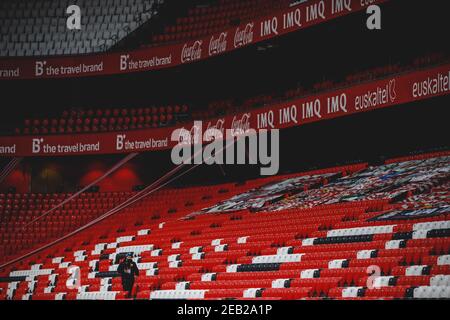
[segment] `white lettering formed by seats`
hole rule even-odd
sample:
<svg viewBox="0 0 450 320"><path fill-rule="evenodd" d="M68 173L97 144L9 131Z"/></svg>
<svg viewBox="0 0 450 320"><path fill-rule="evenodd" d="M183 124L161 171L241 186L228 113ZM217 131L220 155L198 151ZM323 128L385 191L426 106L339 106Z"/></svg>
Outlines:
<svg viewBox="0 0 450 320"><path fill-rule="evenodd" d="M174 255L170 255L167 257L167 261L169 262L172 262L180 260L181 256L180 254L172 254Z"/></svg>
<svg viewBox="0 0 450 320"><path fill-rule="evenodd" d="M175 289L178 290L187 290L189 287L190 282L178 282Z"/></svg>
<svg viewBox="0 0 450 320"><path fill-rule="evenodd" d="M91 255L96 256L101 254L104 249L95 249L91 251Z"/></svg>
<svg viewBox="0 0 450 320"><path fill-rule="evenodd" d="M150 295L150 299L204 299L204 297L206 290L159 290L157 291L153 291Z"/></svg>
<svg viewBox="0 0 450 320"><path fill-rule="evenodd" d="M113 249L117 248L117 243L115 242L111 242L113 243L108 243L106 248L109 249Z"/></svg>
<svg viewBox="0 0 450 320"><path fill-rule="evenodd" d="M206 273L201 275L201 281L208 282L213 281L213 279L216 275L216 273Z"/></svg>
<svg viewBox="0 0 450 320"><path fill-rule="evenodd" d="M293 251L293 247L281 247L277 249L277 253L278 255L283 254L289 254L292 249Z"/></svg>
<svg viewBox="0 0 450 320"><path fill-rule="evenodd" d="M76 256L75 258L75 262L85 261L87 258L87 256Z"/></svg>
<svg viewBox="0 0 450 320"><path fill-rule="evenodd" d="M200 260L204 259L205 254L203 253L196 253L192 255L192 260Z"/></svg>
<svg viewBox="0 0 450 320"><path fill-rule="evenodd" d="M57 278L57 274L51 274L50 276L49 274L48 281L49 279L49 283L52 287L55 283Z"/></svg>
<svg viewBox="0 0 450 320"><path fill-rule="evenodd" d="M424 299L437 299L450 298L450 287L446 286L421 286L414 289L413 298Z"/></svg>
<svg viewBox="0 0 450 320"><path fill-rule="evenodd" d="M240 237L237 239L237 243L239 244L243 244L247 243L248 238L250 237L247 236L243 236L245 237Z"/></svg>
<svg viewBox="0 0 450 320"><path fill-rule="evenodd" d="M59 264L58 267L60 269L68 268L71 264L71 262L63 262Z"/></svg>
<svg viewBox="0 0 450 320"><path fill-rule="evenodd" d="M358 291L363 288L361 287L347 287L349 288L344 288L342 291L342 298L353 298L358 297Z"/></svg>
<svg viewBox="0 0 450 320"><path fill-rule="evenodd" d="M250 289L245 289L243 292L243 297L246 298L253 298L257 297L257 293L262 289L260 288L248 288Z"/></svg>
<svg viewBox="0 0 450 320"><path fill-rule="evenodd" d="M222 244L215 246L214 251L217 252L222 252L227 250L228 246L227 244Z"/></svg>
<svg viewBox="0 0 450 320"><path fill-rule="evenodd" d="M416 230L421 230L426 229L424 230L439 229L449 229L450 227L450 221L436 221L432 222L428 222L418 223L414 224L413 228L414 232Z"/></svg>
<svg viewBox="0 0 450 320"><path fill-rule="evenodd" d="M271 287L274 288L285 288L285 285L288 280L289 282L289 279L275 279L277 280L273 280L272 283Z"/></svg>
<svg viewBox="0 0 450 320"><path fill-rule="evenodd" d="M241 265L239 264L234 264L232 265L228 265L226 268L226 272L237 272L237 268Z"/></svg>
<svg viewBox="0 0 450 320"><path fill-rule="evenodd" d="M82 285L84 286L80 286L78 289L79 294L80 293L87 292L89 287L89 285Z"/></svg>
<svg viewBox="0 0 450 320"><path fill-rule="evenodd" d="M117 243L128 242L133 241L134 237L135 236L121 236L123 237L118 237L116 240Z"/></svg>
<svg viewBox="0 0 450 320"><path fill-rule="evenodd" d="M171 249L178 249L182 246L180 245L184 242L175 242L177 243L173 243L171 247L173 248Z"/></svg>
<svg viewBox="0 0 450 320"><path fill-rule="evenodd" d="M52 259L52 263L55 264L59 264L63 261L64 257L56 257Z"/></svg>
<svg viewBox="0 0 450 320"><path fill-rule="evenodd" d="M108 278L110 277L106 278L102 278L101 281L101 285L104 286L109 285L111 281L112 278Z"/></svg>
<svg viewBox="0 0 450 320"><path fill-rule="evenodd" d="M112 253L108 255L108 259L114 261L115 261L116 257L118 254L119 253L114 252L116 253Z"/></svg>
<svg viewBox="0 0 450 320"><path fill-rule="evenodd" d="M213 246L217 246L221 244L221 241L224 239L215 239L211 241L211 245Z"/></svg>
<svg viewBox="0 0 450 320"><path fill-rule="evenodd" d="M368 235L375 234L392 233L394 228L397 225L386 225L384 226L361 227L354 228L350 228L331 230L327 232L327 237L344 236Z"/></svg>
<svg viewBox="0 0 450 320"><path fill-rule="evenodd" d="M385 243L385 249L399 249L401 245L404 241L405 240L390 240Z"/></svg>
<svg viewBox="0 0 450 320"><path fill-rule="evenodd" d="M121 247L117 248L116 253L127 253L125 252L141 253L145 251L149 251L153 250L154 247L153 244L149 244L147 245L143 245L129 246Z"/></svg>
<svg viewBox="0 0 450 320"><path fill-rule="evenodd" d="M100 290L98 291L103 292L109 292L111 290L112 286L109 284L104 284L100 286Z"/></svg>
<svg viewBox="0 0 450 320"><path fill-rule="evenodd" d="M94 248L97 249L105 249L105 248L107 245L107 243L100 243L96 244Z"/></svg>
<svg viewBox="0 0 450 320"><path fill-rule="evenodd" d="M430 280L430 286L450 286L450 275L435 275L437 276L433 276Z"/></svg>
<svg viewBox="0 0 450 320"><path fill-rule="evenodd" d="M373 286L375 288L379 288L389 286L389 281L394 277L390 276L379 276L381 277L377 277L374 279Z"/></svg>
<svg viewBox="0 0 450 320"><path fill-rule="evenodd" d="M93 269L95 268L99 260L93 260L89 261L89 267Z"/></svg>
<svg viewBox="0 0 450 320"><path fill-rule="evenodd" d="M156 249L151 251L151 256L161 256L162 254L162 249Z"/></svg>
<svg viewBox="0 0 450 320"><path fill-rule="evenodd" d="M116 265L110 265L108 269L108 271L112 272L117 271L118 267L118 264L114 264Z"/></svg>
<svg viewBox="0 0 450 320"><path fill-rule="evenodd" d="M418 266L411 266L406 268L405 273L406 276L419 276L423 274L423 269L427 267L428 266L422 265Z"/></svg>
<svg viewBox="0 0 450 320"><path fill-rule="evenodd" d="M29 275L31 276L26 276L25 279L25 281L30 282L34 281L36 277L35 275Z"/></svg>
<svg viewBox="0 0 450 320"><path fill-rule="evenodd" d="M158 271L158 269L154 268L156 269L150 269L146 271L146 275L149 276L153 276L157 275Z"/></svg>
<svg viewBox="0 0 450 320"><path fill-rule="evenodd" d="M439 256L437 262L438 265L450 265L450 255L442 255L444 256Z"/></svg>
<svg viewBox="0 0 450 320"><path fill-rule="evenodd" d="M169 263L169 268L177 268L181 267L182 263L181 261L173 261Z"/></svg>
<svg viewBox="0 0 450 320"><path fill-rule="evenodd" d="M66 295L66 293L57 293L55 297L55 300L64 300L64 299Z"/></svg>
<svg viewBox="0 0 450 320"><path fill-rule="evenodd" d="M138 236L146 235L150 234L151 230L149 229L141 229L143 230L139 230L137 233Z"/></svg>
<svg viewBox="0 0 450 320"><path fill-rule="evenodd" d="M252 260L252 263L274 263L295 262L301 262L301 257L305 254L284 254L280 255L267 255L254 257Z"/></svg>
<svg viewBox="0 0 450 320"><path fill-rule="evenodd" d="M318 238L306 238L308 239L303 239L302 242L302 246L309 246L313 245L314 240Z"/></svg>
<svg viewBox="0 0 450 320"><path fill-rule="evenodd" d="M415 239L426 239L427 237L428 231L430 230L421 229L419 230L413 231L412 238Z"/></svg>
<svg viewBox="0 0 450 320"><path fill-rule="evenodd" d="M115 300L116 292L102 292L98 291L100 292L84 292L77 294L77 299L84 300Z"/></svg>
<svg viewBox="0 0 450 320"><path fill-rule="evenodd" d="M329 261L328 266L329 269L338 269L343 268L343 264L348 260L345 259L336 259L338 260L333 260Z"/></svg>
<svg viewBox="0 0 450 320"><path fill-rule="evenodd" d="M192 254L199 253L201 252L203 248L200 246L196 246L198 247L193 247L189 249L189 253Z"/></svg>
<svg viewBox="0 0 450 320"><path fill-rule="evenodd" d="M137 263L137 266L139 270L144 270L153 269L157 268L157 263L151 262L147 262L149 263Z"/></svg>
<svg viewBox="0 0 450 320"><path fill-rule="evenodd" d="M357 252L357 259L370 259L372 255L372 253L376 250L362 250Z"/></svg>
<svg viewBox="0 0 450 320"><path fill-rule="evenodd" d="M74 257L82 256L85 255L85 250L79 250L77 251L76 251L73 253Z"/></svg>
<svg viewBox="0 0 450 320"><path fill-rule="evenodd" d="M14 292L17 288L19 284L19 282L10 282L9 284L8 282L7 295L8 299L12 299Z"/></svg>
<svg viewBox="0 0 450 320"><path fill-rule="evenodd" d="M300 278L303 279L307 279L314 278L315 272L320 270L318 269L305 269L307 270L302 270L300 274Z"/></svg>
<svg viewBox="0 0 450 320"><path fill-rule="evenodd" d="M51 293L53 291L54 287L55 286L49 286L45 288L44 289L44 293Z"/></svg>
<svg viewBox="0 0 450 320"><path fill-rule="evenodd" d="M31 276L44 275L48 275L52 273L54 269L42 269L38 270L21 270L9 272L11 277L22 276Z"/></svg>
<svg viewBox="0 0 450 320"><path fill-rule="evenodd" d="M100 243L94 246L95 250L104 250L107 245L107 243Z"/></svg>

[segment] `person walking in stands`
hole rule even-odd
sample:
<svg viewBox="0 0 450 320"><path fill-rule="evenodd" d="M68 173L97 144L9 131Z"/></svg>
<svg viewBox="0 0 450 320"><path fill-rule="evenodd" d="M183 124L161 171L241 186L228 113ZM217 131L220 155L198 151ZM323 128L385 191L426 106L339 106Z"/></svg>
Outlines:
<svg viewBox="0 0 450 320"><path fill-rule="evenodd" d="M119 265L117 270L120 275L122 279L122 282L123 290L128 292L127 298L131 298L132 291L134 283L134 278L135 276L139 276L139 270L137 267L136 263L132 260L133 254L129 253L126 257Z"/></svg>

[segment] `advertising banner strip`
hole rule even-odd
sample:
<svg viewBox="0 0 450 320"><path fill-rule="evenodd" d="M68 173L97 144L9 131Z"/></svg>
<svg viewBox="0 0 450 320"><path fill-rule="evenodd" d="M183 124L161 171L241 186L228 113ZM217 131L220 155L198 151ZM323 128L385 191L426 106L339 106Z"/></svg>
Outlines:
<svg viewBox="0 0 450 320"><path fill-rule="evenodd" d="M174 142L171 138L174 130L183 128L192 133L205 131L209 128L214 128L220 131L225 135L225 130L230 129L234 132L244 132L249 129L259 130L266 129L280 129L298 126L327 119L359 113L449 94L450 90L450 63L440 66L418 71L414 71L384 79L340 89L334 91L300 98L243 113L205 121L200 128L192 123L170 127L119 132L94 133L69 135L41 135L0 137L0 156L41 156L103 154L124 153L164 150L177 145L179 136L175 136Z"/></svg>
<svg viewBox="0 0 450 320"><path fill-rule="evenodd" d="M289 33L293 32L362 10L373 4L380 4L389 0L312 0L280 11L273 15L243 23L236 27L188 42L135 50L121 53L107 53L72 56L0 58L0 80L52 78L67 78L117 74L148 71L177 66L219 55L253 44Z"/></svg>

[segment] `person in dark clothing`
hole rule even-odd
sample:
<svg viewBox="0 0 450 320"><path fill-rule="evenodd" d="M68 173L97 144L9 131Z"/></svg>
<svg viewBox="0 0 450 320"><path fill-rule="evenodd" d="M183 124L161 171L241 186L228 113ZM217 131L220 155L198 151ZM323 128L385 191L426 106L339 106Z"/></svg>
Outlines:
<svg viewBox="0 0 450 320"><path fill-rule="evenodd" d="M133 254L128 254L124 260L120 263L117 270L120 275L122 279L122 282L123 290L128 292L128 297L131 297L133 287L134 283L134 278L135 276L139 276L139 270L137 267L136 263L132 260Z"/></svg>

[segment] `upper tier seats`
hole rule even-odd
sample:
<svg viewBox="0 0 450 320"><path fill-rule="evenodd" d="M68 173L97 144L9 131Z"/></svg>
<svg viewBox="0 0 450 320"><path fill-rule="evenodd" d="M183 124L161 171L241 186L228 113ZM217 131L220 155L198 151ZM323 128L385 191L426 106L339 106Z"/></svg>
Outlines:
<svg viewBox="0 0 450 320"><path fill-rule="evenodd" d="M210 119L214 117L237 113L276 103L275 92L257 96L240 101L232 98L222 101L213 101L205 108L197 108L191 111L187 105L183 105L136 108L107 108L103 109L81 108L63 112L53 117L47 116L24 119L23 124L14 128L14 134L19 135L39 134L88 133L122 131L162 127L180 123L188 119L197 120ZM381 78L407 70L411 69L413 64L402 67L397 64L373 68L357 74L347 76L345 80L340 82L330 81L316 83L308 88L287 89L282 100L291 99L310 94L360 82ZM421 63L413 62L415 68L436 63L444 59L442 54L436 54L418 59Z"/></svg>
<svg viewBox="0 0 450 320"><path fill-rule="evenodd" d="M139 108L119 108L91 109L65 110L58 116L51 118L43 118L25 119L22 127L17 127L14 134L37 134L90 133L120 131L154 128L172 125L182 120L188 115L188 105L176 105L174 106L166 106Z"/></svg>
<svg viewBox="0 0 450 320"><path fill-rule="evenodd" d="M0 56L31 56L68 55L92 53L105 51L153 17L156 13L156 9L162 0L25 0L21 1L11 0L0 1ZM74 4L81 8L81 30L68 30L66 23L69 16L66 12L67 8Z"/></svg>
<svg viewBox="0 0 450 320"><path fill-rule="evenodd" d="M220 0L215 3L208 5L199 6L189 9L186 15L177 18L174 24L164 26L164 33L153 35L153 43L158 44L170 42L176 42L189 40L225 30L240 23L262 16L272 14L278 10L288 7L294 1L290 0ZM304 0L299 2L306 2Z"/></svg>

